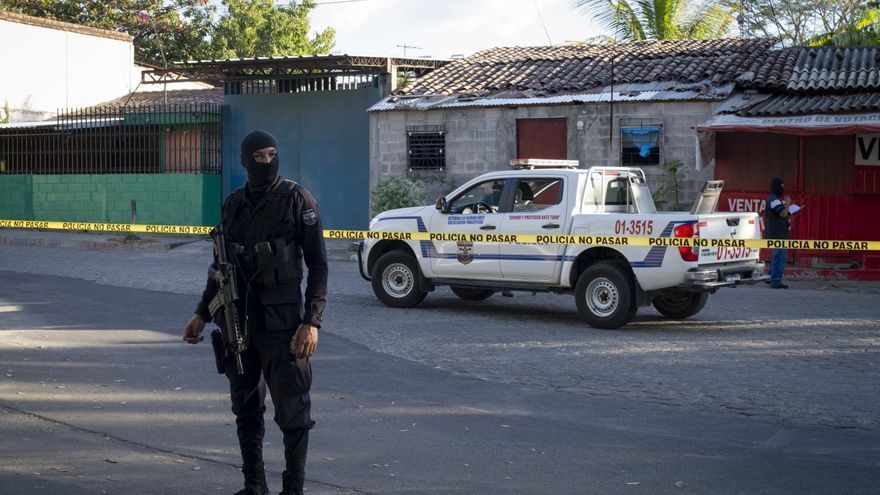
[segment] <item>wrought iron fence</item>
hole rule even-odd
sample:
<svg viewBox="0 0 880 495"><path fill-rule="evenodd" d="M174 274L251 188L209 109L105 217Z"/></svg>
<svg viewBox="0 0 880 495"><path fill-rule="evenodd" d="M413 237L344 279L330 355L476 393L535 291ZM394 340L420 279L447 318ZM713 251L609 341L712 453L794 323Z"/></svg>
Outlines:
<svg viewBox="0 0 880 495"><path fill-rule="evenodd" d="M377 88L379 84L379 76L372 74L338 74L334 75L318 74L298 74L300 75L254 76L242 80L229 79L224 82L224 92L228 95L251 94L287 93L326 91L343 91L370 88Z"/></svg>
<svg viewBox="0 0 880 495"><path fill-rule="evenodd" d="M57 120L52 123L0 128L0 173L15 174L52 174L193 173L219 174L221 170L221 106L207 104L126 107L96 107L59 111Z"/></svg>

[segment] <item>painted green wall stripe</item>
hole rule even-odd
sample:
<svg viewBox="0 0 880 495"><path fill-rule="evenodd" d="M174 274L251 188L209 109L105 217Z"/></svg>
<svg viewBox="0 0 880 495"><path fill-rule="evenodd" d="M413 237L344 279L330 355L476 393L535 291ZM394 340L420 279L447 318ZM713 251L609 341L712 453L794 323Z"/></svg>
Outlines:
<svg viewBox="0 0 880 495"><path fill-rule="evenodd" d="M131 200L136 201L138 223L161 225L214 225L219 221L221 202L221 176L216 174L69 174L65 175L0 175L0 218L23 220L47 220L114 223L131 223Z"/></svg>

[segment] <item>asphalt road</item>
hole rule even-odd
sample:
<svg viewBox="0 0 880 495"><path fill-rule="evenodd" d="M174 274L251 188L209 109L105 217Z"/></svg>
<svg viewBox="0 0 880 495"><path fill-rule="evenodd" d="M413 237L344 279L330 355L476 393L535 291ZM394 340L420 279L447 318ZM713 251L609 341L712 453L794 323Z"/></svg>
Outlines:
<svg viewBox="0 0 880 495"><path fill-rule="evenodd" d="M316 428L312 437L307 484L310 493L875 493L880 473L880 316L877 284L795 282L787 292L758 287L719 291L699 316L684 322L666 320L653 310L643 310L626 330L596 331L581 323L571 297L545 294L496 297L482 303L465 303L443 288L410 311L382 307L351 263L332 263L330 302L318 352L313 360ZM182 345L179 335L203 286L208 256L206 246L196 243L164 253L110 252L0 246L0 482L0 493L232 493L240 485L237 453L224 378L211 372L210 347ZM267 451L274 490L281 470L280 438L270 424Z"/></svg>

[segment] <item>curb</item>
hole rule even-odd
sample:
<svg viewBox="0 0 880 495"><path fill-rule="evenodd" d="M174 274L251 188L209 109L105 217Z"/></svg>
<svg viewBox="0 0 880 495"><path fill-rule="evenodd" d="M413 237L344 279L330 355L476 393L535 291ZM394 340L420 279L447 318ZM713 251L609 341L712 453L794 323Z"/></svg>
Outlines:
<svg viewBox="0 0 880 495"><path fill-rule="evenodd" d="M136 240L126 240L118 238L94 235L77 235L73 236L54 233L28 232L25 236L18 232L8 232L0 232L0 246L5 245L23 247L61 248L99 251L129 251L163 253L168 252L176 248L200 241L202 238L183 237L178 240L171 240L167 238L153 239L146 237L140 237ZM357 254L349 251L350 241L342 241L326 239L328 261L357 262Z"/></svg>
<svg viewBox="0 0 880 495"><path fill-rule="evenodd" d="M0 236L0 245L7 245L27 247L68 248L90 250L114 250L156 252L166 252L174 248L195 241L170 242L149 242L119 241L111 239L95 240L60 238Z"/></svg>

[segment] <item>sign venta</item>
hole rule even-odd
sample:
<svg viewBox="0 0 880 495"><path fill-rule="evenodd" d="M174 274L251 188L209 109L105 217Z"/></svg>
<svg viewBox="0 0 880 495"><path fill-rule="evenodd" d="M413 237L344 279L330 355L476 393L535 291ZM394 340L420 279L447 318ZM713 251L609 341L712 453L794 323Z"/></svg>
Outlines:
<svg viewBox="0 0 880 495"><path fill-rule="evenodd" d="M880 166L880 134L858 134L856 138L855 161L855 165Z"/></svg>

